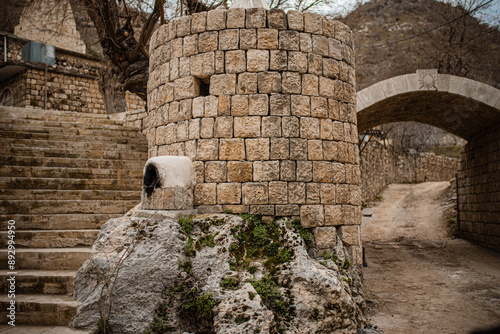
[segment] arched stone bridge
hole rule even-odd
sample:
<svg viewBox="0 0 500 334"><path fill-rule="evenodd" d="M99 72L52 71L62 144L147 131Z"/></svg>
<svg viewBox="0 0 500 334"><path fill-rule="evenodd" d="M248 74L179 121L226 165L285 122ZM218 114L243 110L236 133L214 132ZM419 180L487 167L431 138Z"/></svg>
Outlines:
<svg viewBox="0 0 500 334"><path fill-rule="evenodd" d="M458 173L459 230L462 236L500 252L500 90L480 82L465 78L439 73L435 70L417 70L416 73L394 77L375 84L357 93L357 109L358 131L361 132L382 124L404 121L415 121L435 126L468 140L467 145L463 147Z"/></svg>

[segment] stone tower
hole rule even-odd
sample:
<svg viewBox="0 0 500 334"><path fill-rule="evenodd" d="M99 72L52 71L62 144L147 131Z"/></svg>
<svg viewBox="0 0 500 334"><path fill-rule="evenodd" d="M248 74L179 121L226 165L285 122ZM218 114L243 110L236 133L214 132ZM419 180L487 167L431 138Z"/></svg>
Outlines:
<svg viewBox="0 0 500 334"><path fill-rule="evenodd" d="M337 235L350 248L355 262L359 264L361 251L359 234L360 214L360 183L355 105L355 80L353 43L350 29L342 23L315 14L259 8L236 8L227 10L215 10L181 17L159 28L152 36L150 48L150 76L148 86L149 123L147 129L150 157L166 155L184 155L192 158L197 176L194 200L199 212L220 212L227 209L237 212L259 213L268 216L288 216L300 218L303 227L313 227L318 246L325 249L336 246Z"/></svg>

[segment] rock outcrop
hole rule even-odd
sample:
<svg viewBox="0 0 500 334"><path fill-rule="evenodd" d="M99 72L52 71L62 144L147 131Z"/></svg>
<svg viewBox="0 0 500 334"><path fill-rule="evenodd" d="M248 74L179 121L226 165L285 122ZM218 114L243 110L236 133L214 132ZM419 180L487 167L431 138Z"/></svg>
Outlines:
<svg viewBox="0 0 500 334"><path fill-rule="evenodd" d="M138 211L119 218L109 220L102 228L92 250L92 256L78 271L75 281L75 295L82 304L74 321L74 327L96 330L107 323L115 333L274 333L278 332L297 333L355 333L364 322L362 314L363 300L360 294L360 281L355 268L344 254L343 247L338 246L325 254L320 261L308 255L308 249L315 246L312 234L298 223L284 219L270 223L262 222L258 216L225 214L192 216L172 219L157 211L148 218L145 211Z"/></svg>

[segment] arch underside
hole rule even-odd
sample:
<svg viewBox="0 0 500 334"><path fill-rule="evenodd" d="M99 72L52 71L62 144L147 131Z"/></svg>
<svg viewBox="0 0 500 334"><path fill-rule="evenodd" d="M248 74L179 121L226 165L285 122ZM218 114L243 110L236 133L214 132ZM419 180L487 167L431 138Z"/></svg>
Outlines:
<svg viewBox="0 0 500 334"><path fill-rule="evenodd" d="M359 133L379 125L396 122L413 121L428 124L438 127L467 140L495 125L500 123L500 113L497 109L475 100L458 95L440 91L414 91L389 97L361 110L357 113Z"/></svg>

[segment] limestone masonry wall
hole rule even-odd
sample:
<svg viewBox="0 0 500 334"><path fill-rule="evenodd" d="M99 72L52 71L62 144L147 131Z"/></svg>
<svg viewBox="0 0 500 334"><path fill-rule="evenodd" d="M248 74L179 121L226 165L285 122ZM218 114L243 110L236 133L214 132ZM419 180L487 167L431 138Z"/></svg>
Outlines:
<svg viewBox="0 0 500 334"><path fill-rule="evenodd" d="M462 237L478 243L496 251L500 251L500 135L500 125L496 125L488 131L474 138L462 149L462 153L458 176L458 204L459 232Z"/></svg>
<svg viewBox="0 0 500 334"><path fill-rule="evenodd" d="M351 249L357 264L360 253L359 229L361 196L355 106L355 82L353 43L350 29L343 24L312 13L289 11L254 9L216 10L182 17L160 27L152 36L150 48L150 76L148 84L148 115L146 129L151 157L165 155L186 155L193 160L197 174L195 202L200 212L215 212L229 209L235 212L259 213L268 216L299 216L304 227L314 227L320 249L335 246L337 233Z"/></svg>
<svg viewBox="0 0 500 334"><path fill-rule="evenodd" d="M363 203L370 201L385 188L388 184L395 183L415 183L431 181L447 181L455 178L458 166L458 159L442 156L438 156L432 153L408 154L400 152L396 152L373 140L362 150L360 159L362 199Z"/></svg>

